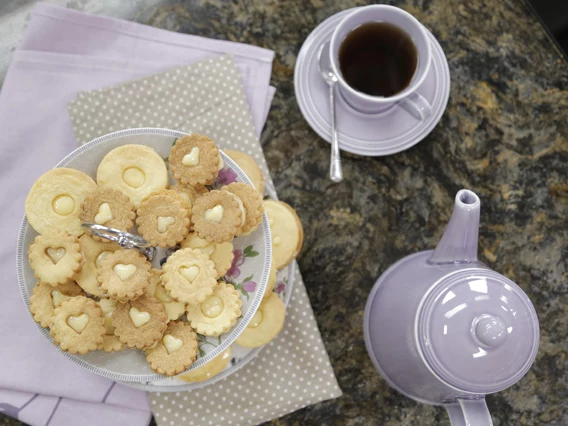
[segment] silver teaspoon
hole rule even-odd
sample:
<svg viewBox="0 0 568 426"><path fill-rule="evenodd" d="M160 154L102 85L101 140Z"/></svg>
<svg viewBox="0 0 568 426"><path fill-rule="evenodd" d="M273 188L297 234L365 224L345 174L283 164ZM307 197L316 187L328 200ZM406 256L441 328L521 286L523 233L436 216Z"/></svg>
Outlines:
<svg viewBox="0 0 568 426"><path fill-rule="evenodd" d="M329 87L330 114L331 120L331 130L332 138L330 168L330 179L334 182L341 182L343 178L337 132L336 127L335 100L335 86L338 80L331 67L330 52L330 42L326 42L322 47L319 52L318 58L319 70L322 77Z"/></svg>

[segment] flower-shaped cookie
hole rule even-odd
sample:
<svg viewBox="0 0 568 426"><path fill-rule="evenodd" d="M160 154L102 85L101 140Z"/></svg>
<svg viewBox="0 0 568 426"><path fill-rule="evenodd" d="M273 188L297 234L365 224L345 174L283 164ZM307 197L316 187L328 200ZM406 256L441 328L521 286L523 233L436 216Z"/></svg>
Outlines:
<svg viewBox="0 0 568 426"><path fill-rule="evenodd" d="M98 188L87 196L81 205L81 210L79 216L82 222L86 222L93 223L120 230L127 231L133 226L136 215L134 211L134 207L129 198L120 191L110 188ZM106 242L108 240L103 240L98 237L93 238Z"/></svg>
<svg viewBox="0 0 568 426"><path fill-rule="evenodd" d="M273 254L273 261L278 271L293 261L299 253L302 247L303 239L303 229L300 221L295 211L287 204L283 202L274 200L264 200L264 206L269 222L272 236Z"/></svg>
<svg viewBox="0 0 568 426"><path fill-rule="evenodd" d="M51 285L42 282L38 282L31 295L30 300L30 308L34 321L38 322L43 327L49 327L51 322L53 311L64 301L70 298L84 294L80 287L73 282L68 282L55 287Z"/></svg>
<svg viewBox="0 0 568 426"><path fill-rule="evenodd" d="M58 231L51 231L50 233L37 236L29 249L29 260L36 277L43 282L55 286L66 282L74 278L77 273L81 268L82 259L79 242L77 238L64 232Z"/></svg>
<svg viewBox="0 0 568 426"><path fill-rule="evenodd" d="M181 248L190 248L199 250L213 261L219 277L224 276L231 266L234 257L233 250L233 244L230 242L218 243L210 242L200 237L194 232L190 232L181 244Z"/></svg>
<svg viewBox="0 0 568 426"><path fill-rule="evenodd" d="M162 190L151 195L141 203L137 211L138 216L136 220L138 227L138 232L149 242L154 246L167 247L172 247L183 240L189 231L191 209L179 193L172 190Z"/></svg>
<svg viewBox="0 0 568 426"><path fill-rule="evenodd" d="M221 189L229 192L237 196L242 202L245 212L245 221L237 235L247 235L256 230L261 222L264 209L262 199L257 191L253 187L243 183L237 183L235 182L221 188Z"/></svg>
<svg viewBox="0 0 568 426"><path fill-rule="evenodd" d="M259 193L262 198L265 190L265 184L263 175L261 170L257 163L248 155L244 153L239 151L227 150L222 151L231 158L242 169L252 182L255 188Z"/></svg>
<svg viewBox="0 0 568 426"><path fill-rule="evenodd" d="M76 296L68 299L64 301L54 310L50 327L50 333L53 338L55 343L63 350L75 354L85 354L90 351L95 350L102 344L105 331L104 320L101 309L95 301L83 296Z"/></svg>
<svg viewBox="0 0 568 426"><path fill-rule="evenodd" d="M163 336L155 347L146 349L146 358L152 370L160 374L171 376L181 373L193 364L197 356L198 350L198 337L191 327L186 323L179 321L174 321L169 323L165 331Z"/></svg>
<svg viewBox="0 0 568 426"><path fill-rule="evenodd" d="M149 286L150 275L149 271L151 265L141 253L133 249L121 249L103 258L99 265L97 278L100 284L101 290L106 292L110 297L121 301L132 300L137 298L144 294Z"/></svg>
<svg viewBox="0 0 568 426"><path fill-rule="evenodd" d="M192 327L200 334L208 336L218 336L227 331L236 324L236 320L241 314L241 309L242 303L240 299L238 291L230 284L219 282L215 288L213 294L206 298L203 302L196 304L191 304L187 306L187 318Z"/></svg>
<svg viewBox="0 0 568 426"><path fill-rule="evenodd" d="M212 242L220 243L230 241L237 235L245 221L245 213L243 204L239 198L227 191L214 190L197 199L192 210L192 221L194 229L200 237Z"/></svg>
<svg viewBox="0 0 568 426"><path fill-rule="evenodd" d="M193 134L177 140L170 152L169 161L170 169L175 179L186 185L203 185L212 183L217 176L219 170L222 166L222 161L217 147L212 140L205 136Z"/></svg>
<svg viewBox="0 0 568 426"><path fill-rule="evenodd" d="M112 314L116 310L117 300L106 298L101 298L98 303L103 313L105 328L105 334L103 337L103 341L99 348L107 352L112 352L121 350L125 348L125 345L121 343L117 336L114 335L115 326L114 326Z"/></svg>
<svg viewBox="0 0 568 426"><path fill-rule="evenodd" d="M285 314L285 305L275 293L271 293L268 297L263 300L260 306L248 325L242 333L237 337L236 343L244 347L251 348L255 348L266 344L273 340L282 329L284 324Z"/></svg>
<svg viewBox="0 0 568 426"><path fill-rule="evenodd" d="M178 378L188 382L200 382L208 380L214 377L224 370L228 364L231 358L232 348L229 347L211 361L185 374L178 376Z"/></svg>
<svg viewBox="0 0 568 426"><path fill-rule="evenodd" d="M216 279L217 273L214 267L214 263L205 255L196 249L188 249L180 249L170 256L162 268L162 273L161 277L164 287L174 299L186 303L200 303L213 293L213 289L217 283Z"/></svg>
<svg viewBox="0 0 568 426"><path fill-rule="evenodd" d="M107 187L115 189L127 195L137 209L141 201L152 193L166 188L168 183L168 174L166 166L163 160L152 148L141 145L122 145L110 151L102 160L97 170L97 182L100 187Z"/></svg>
<svg viewBox="0 0 568 426"><path fill-rule="evenodd" d="M170 189L175 191L179 193L186 202L192 207L196 199L210 191L208 188L202 185L190 186L192 185L185 185L178 182L173 186Z"/></svg>
<svg viewBox="0 0 568 426"><path fill-rule="evenodd" d="M170 297L170 296L164 287L161 281L161 271L156 269L150 269L151 276L150 281L150 285L147 291L148 296L156 297L164 306L169 321L176 320L185 313L185 303L177 301Z"/></svg>
<svg viewBox="0 0 568 426"><path fill-rule="evenodd" d="M44 173L33 185L27 196L25 206L26 216L31 226L40 234L49 233L55 230L64 231L77 237L84 233L79 216L80 207L86 196L97 188L94 181L86 174L74 169L66 168L57 168Z"/></svg>
<svg viewBox="0 0 568 426"><path fill-rule="evenodd" d="M81 269L75 277L77 283L83 290L92 295L98 297L106 297L106 293L101 289L97 277L97 270L104 258L122 248L114 242L101 242L95 241L89 234L84 234L79 238L79 242L83 259L83 264Z"/></svg>
<svg viewBox="0 0 568 426"><path fill-rule="evenodd" d="M135 300L128 301L125 303L118 303L112 315L115 328L114 332L121 342L130 347L142 349L151 346L161 338L167 326L167 316L164 308L160 301L155 298L144 295Z"/></svg>

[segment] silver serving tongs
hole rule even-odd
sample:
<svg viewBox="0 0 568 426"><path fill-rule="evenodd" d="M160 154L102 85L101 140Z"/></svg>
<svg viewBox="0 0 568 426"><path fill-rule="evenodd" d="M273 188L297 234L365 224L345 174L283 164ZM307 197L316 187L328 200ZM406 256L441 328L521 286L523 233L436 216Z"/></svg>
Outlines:
<svg viewBox="0 0 568 426"><path fill-rule="evenodd" d="M82 227L91 234L117 243L123 248L128 249L136 248L151 261L155 257L156 249L151 244L141 237L127 232L112 228L92 223L83 223Z"/></svg>

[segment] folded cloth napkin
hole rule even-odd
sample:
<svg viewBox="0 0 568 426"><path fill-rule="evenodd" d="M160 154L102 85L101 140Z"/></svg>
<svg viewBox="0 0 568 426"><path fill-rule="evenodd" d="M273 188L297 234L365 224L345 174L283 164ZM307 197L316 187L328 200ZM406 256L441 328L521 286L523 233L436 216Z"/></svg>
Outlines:
<svg viewBox="0 0 568 426"><path fill-rule="evenodd" d="M15 53L0 94L0 203L6 207L0 213L0 235L5 243L0 246L0 267L5 275L0 292L0 336L2 343L0 354L0 412L16 417L32 425L84 425L113 424L146 425L150 418L150 409L146 393L137 391L92 374L64 358L41 336L22 302L18 289L14 262L17 236L24 209L25 198L34 180L77 147L77 143L67 111L67 105L80 91L97 89L153 74L171 67L190 63L228 51L235 51L239 69L248 70L240 76L248 98L256 100L255 120L257 133L261 129L267 108L268 84L273 53L264 49L230 42L223 42L172 33L118 20L96 17L39 3L35 8L21 46ZM155 56L159 54L161 46L170 56L159 60L146 56L151 45ZM104 38L104 43L96 44L99 38Z"/></svg>
<svg viewBox="0 0 568 426"><path fill-rule="evenodd" d="M296 272L291 300L284 329L280 335L246 366L236 373L205 388L184 392L149 394L157 424L166 426L180 424L196 425L255 424L281 416L305 406L341 395L314 317L301 276ZM231 56L226 55L162 73L157 75L111 88L79 94L77 100L69 104L69 112L79 141L104 135L117 128L129 128L144 125L150 127L167 126L190 133L194 132L208 135L222 148L239 150L248 153L261 165L268 186L273 187L260 144L254 133L253 121L246 104L246 98L238 77L238 70ZM181 102L173 103L169 91L182 93Z"/></svg>

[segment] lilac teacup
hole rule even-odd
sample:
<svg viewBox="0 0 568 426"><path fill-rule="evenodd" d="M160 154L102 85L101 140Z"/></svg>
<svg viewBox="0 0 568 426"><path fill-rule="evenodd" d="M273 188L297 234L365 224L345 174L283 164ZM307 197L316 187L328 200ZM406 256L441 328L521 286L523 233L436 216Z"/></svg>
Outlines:
<svg viewBox="0 0 568 426"><path fill-rule="evenodd" d="M432 114L431 104L415 90L421 85L429 71L431 62L431 47L426 30L412 15L396 7L385 5L373 5L359 8L348 15L339 23L332 36L330 46L330 53L332 68L338 79L339 90L345 101L354 109L360 112L372 114L387 110L397 103L418 119L425 119Z"/></svg>

